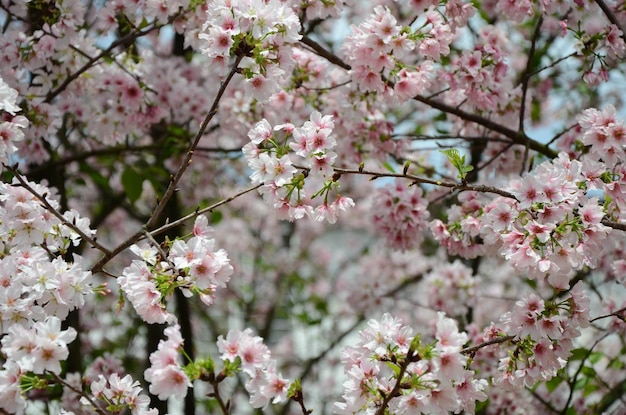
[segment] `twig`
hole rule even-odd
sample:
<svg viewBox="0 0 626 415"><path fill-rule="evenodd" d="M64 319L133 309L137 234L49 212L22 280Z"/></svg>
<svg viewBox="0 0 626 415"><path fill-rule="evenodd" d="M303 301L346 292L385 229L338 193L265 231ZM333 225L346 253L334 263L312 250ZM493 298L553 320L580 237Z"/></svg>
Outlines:
<svg viewBox="0 0 626 415"><path fill-rule="evenodd" d="M164 225L149 232L151 235L155 236L171 229L190 219L194 218L204 213L209 212L233 200L262 186L263 185L259 184L245 189L206 208L198 210L179 219ZM144 235L144 228L134 234L119 245L108 254L104 255L90 270L94 273L103 272L103 267L113 258L139 240L143 239Z"/></svg>
<svg viewBox="0 0 626 415"><path fill-rule="evenodd" d="M107 415L102 409L98 407L95 401L88 394L68 383L58 375L52 372L47 371L45 372L49 374L58 382L80 396L85 398L93 407L96 412L101 415Z"/></svg>
<svg viewBox="0 0 626 415"><path fill-rule="evenodd" d="M609 314L596 317L590 320L590 323L603 319L613 317L617 317L624 321L625 319L626 321L626 317L622 315L626 311L626 307L624 307Z"/></svg>
<svg viewBox="0 0 626 415"><path fill-rule="evenodd" d="M490 345L503 343L514 339L516 337L512 335L507 336L499 337L479 344L474 346L468 347L461 350L460 352L464 354L472 354L476 353L480 349Z"/></svg>
<svg viewBox="0 0 626 415"><path fill-rule="evenodd" d="M216 114L217 114L220 100L231 80L237 71L239 64L245 55L241 54L237 56L227 77L222 82L217 94L207 115L203 121L179 168L170 181L169 185L160 201L157 205L145 226L148 229L153 228L159 219L166 205L176 190L178 183L190 164L195 150L208 125Z"/></svg>
<svg viewBox="0 0 626 415"><path fill-rule="evenodd" d="M40 194L34 189L30 185L27 180L25 180L23 176L16 168L6 165L4 165L17 179L22 187L24 188L39 200L43 207L57 218L64 224L70 228L79 235L80 235L82 239L89 243L94 247L107 255L111 253L109 250L100 244L93 238L85 233L74 224L69 221L55 208L49 203L45 196Z"/></svg>
<svg viewBox="0 0 626 415"><path fill-rule="evenodd" d="M338 168L334 168L335 172L343 174L358 174L372 176L372 178L392 177L408 179L416 183L430 184L437 186L450 188L454 191L474 191L486 193L492 193L516 200L518 200L514 194L495 187L482 185L472 185L453 182L447 182L425 178L409 174L377 172L366 170L360 170Z"/></svg>

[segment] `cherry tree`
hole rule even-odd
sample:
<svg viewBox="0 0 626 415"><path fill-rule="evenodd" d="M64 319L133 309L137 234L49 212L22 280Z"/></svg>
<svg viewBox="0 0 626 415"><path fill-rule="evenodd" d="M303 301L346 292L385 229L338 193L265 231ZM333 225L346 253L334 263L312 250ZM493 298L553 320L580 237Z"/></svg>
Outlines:
<svg viewBox="0 0 626 415"><path fill-rule="evenodd" d="M624 123L626 6L620 1L310 0L0 0L0 176L0 413L131 414L418 414L623 413L626 409L626 127Z"/></svg>

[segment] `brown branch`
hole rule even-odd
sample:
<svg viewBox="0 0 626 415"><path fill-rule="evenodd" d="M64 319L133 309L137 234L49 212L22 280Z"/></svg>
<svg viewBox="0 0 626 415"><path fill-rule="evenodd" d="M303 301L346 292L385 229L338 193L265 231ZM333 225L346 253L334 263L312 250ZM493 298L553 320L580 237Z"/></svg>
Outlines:
<svg viewBox="0 0 626 415"><path fill-rule="evenodd" d="M207 115L203 121L179 168L170 181L169 185L160 201L155 208L145 226L148 229L154 227L159 219L167 203L176 190L176 186L191 163L194 152L198 144L208 125L212 120L218 111L219 103L228 85L238 69L239 64L245 55L240 53L237 57L230 71L227 76L222 82L217 94Z"/></svg>
<svg viewBox="0 0 626 415"><path fill-rule="evenodd" d="M622 31L622 37L626 42L626 31L621 25L619 21L613 12L603 0L595 0L598 5L605 15L610 22L615 25L618 29Z"/></svg>
<svg viewBox="0 0 626 415"><path fill-rule="evenodd" d="M376 412L376 415L384 415L389 404L391 400L395 397L399 395L400 390L402 383L402 379L410 363L419 360L419 356L415 354L414 350L410 348L404 361L400 365L400 370L397 376L397 381L392 390L385 396L381 405Z"/></svg>
<svg viewBox="0 0 626 415"><path fill-rule="evenodd" d="M439 110L459 117L465 120L473 122L503 135L513 141L514 143L526 146L550 158L556 158L558 153L547 146L536 141L530 138L523 132L513 130L477 114L469 113L460 109L440 102L428 97L417 95L413 99ZM320 56L325 58L330 62L347 70L351 69L350 65L346 63L336 55L329 51L307 36L303 36L300 41L314 50Z"/></svg>
<svg viewBox="0 0 626 415"><path fill-rule="evenodd" d="M624 321L625 319L626 321L626 317L622 315L626 311L626 307L624 307L609 314L596 317L590 320L589 319L590 323L599 320L612 317L617 317Z"/></svg>
<svg viewBox="0 0 626 415"><path fill-rule="evenodd" d="M544 144L530 138L523 132L513 130L507 127L482 116L464 111L456 107L419 95L412 98L423 103L441 111L447 113L454 115L464 120L473 122L495 132L499 133L510 139L516 144L526 146L528 142L528 147L550 158L556 158L558 153Z"/></svg>
<svg viewBox="0 0 626 415"><path fill-rule="evenodd" d="M472 354L476 353L480 349L490 345L503 343L514 339L517 336L509 335L507 336L499 337L479 344L474 346L468 347L461 350L460 352L464 354Z"/></svg>
<svg viewBox="0 0 626 415"><path fill-rule="evenodd" d="M89 59L84 65L75 72L68 76L56 89L51 91L47 94L44 102L49 103L69 86L69 84L75 80L81 75L92 67L102 58L109 55L111 51L117 47L130 41L146 35L155 30L160 28L165 25L159 25L153 22L152 26L149 26L142 30L136 30L116 40L110 46L94 57ZM179 17L176 14L167 24L171 23L175 17Z"/></svg>
<svg viewBox="0 0 626 415"><path fill-rule="evenodd" d="M344 69L349 70L351 69L351 66L345 62L335 54L329 51L309 37L305 35L303 35L300 42L308 46L320 56L325 58L330 62Z"/></svg>
<svg viewBox="0 0 626 415"><path fill-rule="evenodd" d="M451 188L452 191L475 191L485 193L493 193L501 196L518 200L514 194L495 187L482 185L472 185L455 182L448 182L420 177L410 174L378 172L358 169L360 170L339 168L335 167L333 171L343 174L358 174L371 176L373 179L385 177L391 177L408 179L416 183L429 184L437 186Z"/></svg>
<svg viewBox="0 0 626 415"><path fill-rule="evenodd" d="M626 224L622 223L609 221L609 220L605 218L606 219L602 219L601 223L606 226L617 230L626 231Z"/></svg>
<svg viewBox="0 0 626 415"><path fill-rule="evenodd" d="M100 415L107 415L102 409L98 407L92 397L85 392L81 390L76 388L72 385L68 383L58 375L52 372L47 371L46 373L50 374L55 380L65 387L69 389L80 396L85 398L93 407L96 413Z"/></svg>

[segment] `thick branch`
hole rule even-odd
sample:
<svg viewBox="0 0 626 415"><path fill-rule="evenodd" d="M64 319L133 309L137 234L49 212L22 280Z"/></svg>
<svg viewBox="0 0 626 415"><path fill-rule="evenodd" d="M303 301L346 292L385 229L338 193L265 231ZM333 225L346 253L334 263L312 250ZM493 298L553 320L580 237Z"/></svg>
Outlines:
<svg viewBox="0 0 626 415"><path fill-rule="evenodd" d="M429 97L417 95L413 99L439 110L459 117L467 121L473 122L503 135L511 140L516 144L526 146L550 158L555 158L558 153L547 146L532 139L522 132L513 130L477 114L469 113L460 109L437 101ZM350 65L346 63L336 55L329 51L307 36L303 36L301 42L311 48L320 56L326 58L330 62L347 70L351 69Z"/></svg>
<svg viewBox="0 0 626 415"><path fill-rule="evenodd" d="M466 112L458 108L434 100L428 97L417 95L413 99L428 105L439 110L456 116L464 120L473 122L501 134L506 137L511 139L514 143L524 146L528 145L529 148L538 152L550 158L556 158L558 154L556 151L543 144L528 137L525 133L513 130L498 123L476 114Z"/></svg>

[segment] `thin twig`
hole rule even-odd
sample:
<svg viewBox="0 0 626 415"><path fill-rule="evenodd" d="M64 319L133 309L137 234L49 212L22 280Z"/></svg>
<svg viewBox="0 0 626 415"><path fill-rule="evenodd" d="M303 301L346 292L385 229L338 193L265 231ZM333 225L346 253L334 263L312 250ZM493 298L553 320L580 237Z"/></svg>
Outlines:
<svg viewBox="0 0 626 415"><path fill-rule="evenodd" d="M5 165L5 166L17 179L22 187L24 188L39 200L43 207L57 218L64 224L70 228L79 235L80 235L83 240L89 243L94 247L107 255L111 253L109 250L100 244L93 238L85 233L73 223L69 221L55 208L50 204L46 198L46 195L41 195L34 189L17 169L13 167Z"/></svg>
<svg viewBox="0 0 626 415"><path fill-rule="evenodd" d="M507 336L499 337L479 344L474 346L468 347L461 350L460 352L464 354L472 354L476 353L480 349L490 345L503 343L514 339L516 337L512 335Z"/></svg>
<svg viewBox="0 0 626 415"><path fill-rule="evenodd" d="M367 175L373 178L392 177L408 179L416 183L429 184L437 186L451 188L452 191L475 191L485 193L492 193L516 200L518 200L514 194L495 187L482 185L472 185L455 182L447 182L439 180L424 178L410 174L378 172L358 169L360 170L338 168L334 168L335 172L343 174L354 174Z"/></svg>
<svg viewBox="0 0 626 415"><path fill-rule="evenodd" d="M590 320L590 323L603 319L613 317L617 317L624 321L625 319L626 321L626 317L622 315L626 312L626 307L625 307L611 313L604 315L596 317Z"/></svg>
<svg viewBox="0 0 626 415"><path fill-rule="evenodd" d="M179 225L188 220L196 217L204 213L209 212L233 200L262 186L259 184L245 189L206 208L197 210L194 212L176 220L168 223L149 232L151 235L155 236L167 231ZM112 259L120 253L144 237L144 230L142 229L134 234L119 245L108 254L104 255L91 269L92 273L103 272L103 267Z"/></svg>
<svg viewBox="0 0 626 415"><path fill-rule="evenodd" d="M70 384L56 374L52 372L47 371L46 373L50 374L55 380L65 387L71 390L80 396L85 398L93 407L96 412L101 415L107 415L102 409L97 406L95 401L86 393Z"/></svg>

